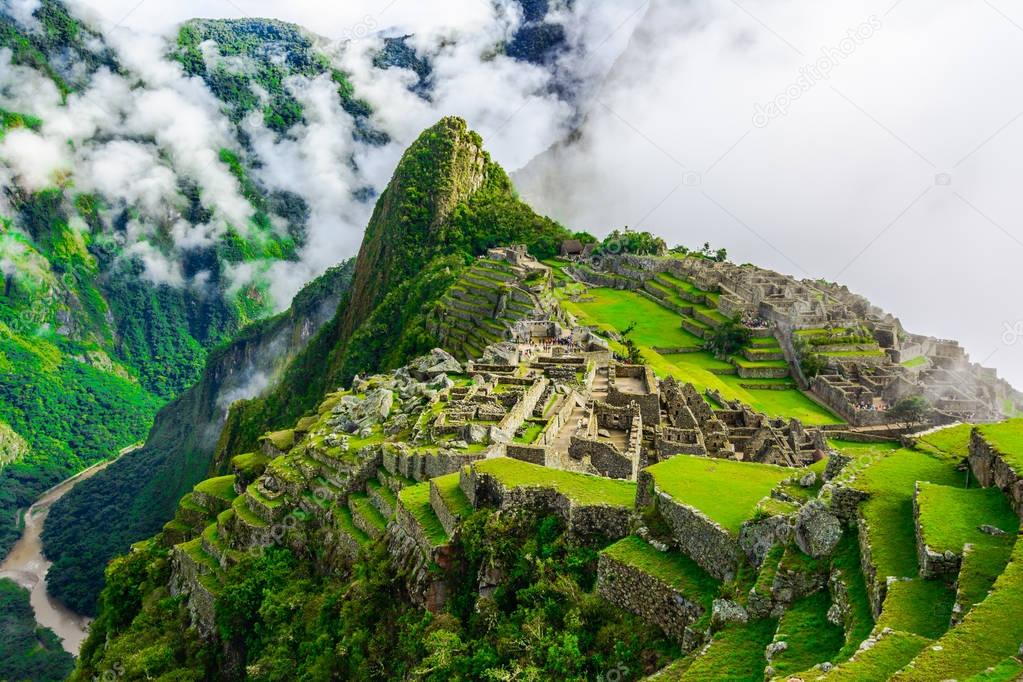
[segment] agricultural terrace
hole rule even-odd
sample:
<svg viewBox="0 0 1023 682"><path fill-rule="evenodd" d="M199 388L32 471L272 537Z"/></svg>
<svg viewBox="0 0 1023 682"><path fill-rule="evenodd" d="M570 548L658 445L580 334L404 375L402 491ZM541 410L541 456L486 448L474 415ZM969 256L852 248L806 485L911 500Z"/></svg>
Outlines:
<svg viewBox="0 0 1023 682"><path fill-rule="evenodd" d="M997 578L989 595L969 612L961 623L947 632L931 646L926 647L912 663L891 679L900 682L917 681L922 682L949 679L965 680L1003 662L1018 654L1019 646L1023 638L1023 620L1020 616L1020 606L1023 602L1023 543L1017 542L1005 571ZM1010 676L1002 679L1014 679Z"/></svg>
<svg viewBox="0 0 1023 682"><path fill-rule="evenodd" d="M978 427L981 436L991 445L1002 454L1005 461L1018 475L1023 473L1023 418L1018 418L999 423L983 425Z"/></svg>
<svg viewBox="0 0 1023 682"><path fill-rule="evenodd" d="M550 468L504 457L480 461L472 465L476 472L490 474L508 488L527 487L540 487L553 488L574 502L581 505L606 505L631 508L634 504L636 486L634 482L611 479Z"/></svg>
<svg viewBox="0 0 1023 682"><path fill-rule="evenodd" d="M645 469L653 478L657 487L678 502L697 509L732 533L738 534L742 524L752 517L760 500L769 495L772 489L782 481L800 475L801 470L762 464L684 455L679 455Z"/></svg>
<svg viewBox="0 0 1023 682"><path fill-rule="evenodd" d="M601 330L619 333L635 322L631 337L640 348L645 362L661 377L671 376L694 385L698 391L716 390L727 399L738 400L772 417L797 418L809 425L837 424L843 421L825 407L798 390L791 379L743 379L734 374L734 364L716 358L707 351L662 354L654 349L701 348L703 340L681 328L681 316L640 294L632 291L606 288L588 289L582 300L572 301L565 297L564 290L558 290L562 306L585 324ZM611 346L621 354L626 349L613 341ZM748 388L760 385L763 389Z"/></svg>
<svg viewBox="0 0 1023 682"><path fill-rule="evenodd" d="M709 611L713 598L721 584L686 555L678 552L660 552L640 537L632 535L624 538L605 549L602 553L620 562L633 567L660 580L681 592L692 600L701 604Z"/></svg>

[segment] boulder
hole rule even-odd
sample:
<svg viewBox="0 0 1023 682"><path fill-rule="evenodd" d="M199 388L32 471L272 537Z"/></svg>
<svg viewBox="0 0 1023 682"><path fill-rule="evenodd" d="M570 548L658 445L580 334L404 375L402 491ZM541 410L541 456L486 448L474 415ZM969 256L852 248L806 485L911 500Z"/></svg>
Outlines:
<svg viewBox="0 0 1023 682"><path fill-rule="evenodd" d="M794 536L797 546L805 553L815 558L831 555L843 535L842 525L838 518L830 512L821 500L813 500L801 509L797 516Z"/></svg>
<svg viewBox="0 0 1023 682"><path fill-rule="evenodd" d="M435 378L438 374L456 373L462 373L463 368L456 358L446 351L435 347L431 352L412 361L408 366L410 374L420 380L425 381Z"/></svg>
<svg viewBox="0 0 1023 682"><path fill-rule="evenodd" d="M807 488L811 487L816 484L817 480L817 476L816 472L812 471L808 471L799 478L798 482L801 487Z"/></svg>
<svg viewBox="0 0 1023 682"><path fill-rule="evenodd" d="M717 629L729 623L747 623L749 619L749 615L745 608L736 602L731 600L723 599L715 599L712 604L711 627Z"/></svg>
<svg viewBox="0 0 1023 682"><path fill-rule="evenodd" d="M1005 531L989 524L984 524L979 527L979 530L983 533L993 536L1004 536L1009 534Z"/></svg>

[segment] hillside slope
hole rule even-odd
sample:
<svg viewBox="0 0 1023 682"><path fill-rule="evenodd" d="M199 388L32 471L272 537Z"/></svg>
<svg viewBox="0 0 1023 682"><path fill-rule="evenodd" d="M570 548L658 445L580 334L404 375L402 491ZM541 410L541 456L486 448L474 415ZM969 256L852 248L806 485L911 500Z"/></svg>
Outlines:
<svg viewBox="0 0 1023 682"><path fill-rule="evenodd" d="M330 271L301 291L288 311L246 329L239 338L211 354L200 380L158 413L143 448L118 461L93 478L78 485L52 508L43 535L44 549L54 564L49 573L50 592L79 612L94 613L105 564L131 544L156 532L172 514L180 497L210 473L216 443L229 406L233 401L254 396L265 390L335 311L351 280L351 261Z"/></svg>

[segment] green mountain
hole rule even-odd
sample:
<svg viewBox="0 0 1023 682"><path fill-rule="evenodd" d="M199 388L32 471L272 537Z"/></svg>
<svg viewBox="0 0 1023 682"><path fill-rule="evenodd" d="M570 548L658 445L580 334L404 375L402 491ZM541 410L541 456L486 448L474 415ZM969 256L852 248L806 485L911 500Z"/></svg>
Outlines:
<svg viewBox="0 0 1023 682"><path fill-rule="evenodd" d="M667 251L664 242L644 233L615 232L602 242L566 230L529 210L462 120L447 118L425 132L408 148L377 205L338 310L260 396L231 405L206 479L183 495L160 532L109 563L97 618L71 678L85 680L117 665L125 678L224 679L567 679L767 680L828 678L861 680L1014 679L1023 671L1018 655L1023 626L1011 616L1023 601L1018 533L1022 508L1012 493L1023 479L1023 420L997 421L1021 396L990 372L970 363L955 343L911 335L868 302L836 284L803 282L749 265L736 265L712 249ZM861 392L885 378L908 393L892 405L851 406L841 388L859 380ZM554 258L555 244L579 255L588 241L593 258ZM953 425L964 409L993 423ZM816 327L807 321L806 299L815 302ZM534 334L546 343L525 348L520 341Z"/></svg>

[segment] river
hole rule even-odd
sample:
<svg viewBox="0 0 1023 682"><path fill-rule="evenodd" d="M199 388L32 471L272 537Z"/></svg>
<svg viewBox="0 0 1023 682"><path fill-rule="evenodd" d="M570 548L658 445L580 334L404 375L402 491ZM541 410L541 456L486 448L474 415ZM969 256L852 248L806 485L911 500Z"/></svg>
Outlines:
<svg viewBox="0 0 1023 682"><path fill-rule="evenodd" d="M23 533L6 558L0 566L0 578L9 578L30 591L30 600L37 623L52 630L61 638L64 649L76 657L80 647L87 635L90 618L74 612L49 595L46 589L46 574L51 564L43 554L40 536L50 507L78 483L94 475L115 460L107 460L97 464L64 481L43 493L26 512ZM133 446L121 451L120 455L139 447Z"/></svg>

